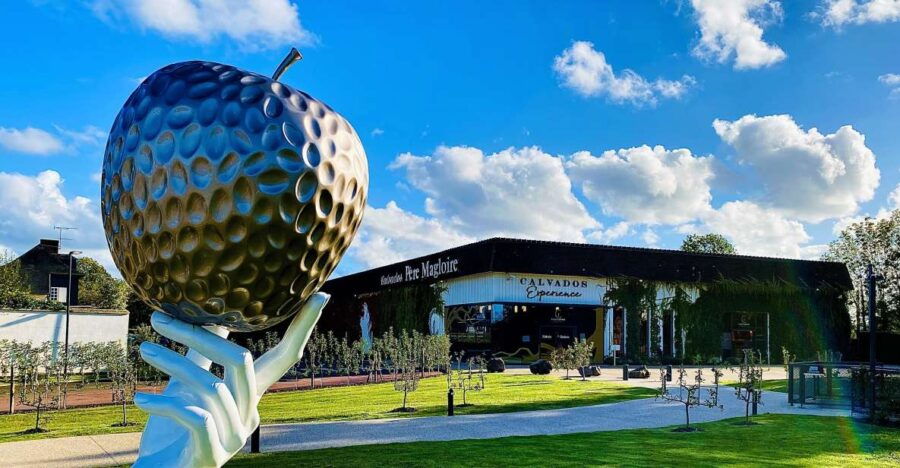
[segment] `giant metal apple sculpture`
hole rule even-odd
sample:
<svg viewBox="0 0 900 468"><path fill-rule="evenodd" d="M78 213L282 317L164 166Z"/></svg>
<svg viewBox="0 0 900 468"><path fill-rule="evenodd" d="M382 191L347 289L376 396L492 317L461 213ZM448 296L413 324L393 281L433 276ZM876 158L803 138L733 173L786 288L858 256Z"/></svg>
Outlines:
<svg viewBox="0 0 900 468"><path fill-rule="evenodd" d="M277 80L283 71L300 56L293 50L271 78L218 63L194 61L172 64L153 73L132 93L115 119L105 151L102 180L102 211L106 236L117 267L139 296L152 306L189 323L220 325L234 331L254 331L274 325L296 313L307 298L323 284L349 245L360 223L365 205L368 180L366 156L358 136L346 120L324 103Z"/></svg>

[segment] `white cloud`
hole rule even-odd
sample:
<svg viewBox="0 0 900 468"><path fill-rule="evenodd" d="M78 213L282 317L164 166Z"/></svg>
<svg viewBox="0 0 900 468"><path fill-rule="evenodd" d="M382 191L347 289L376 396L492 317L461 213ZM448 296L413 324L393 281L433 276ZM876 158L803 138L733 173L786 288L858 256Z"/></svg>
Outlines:
<svg viewBox="0 0 900 468"><path fill-rule="evenodd" d="M57 132L64 136L73 143L77 145L102 146L105 144L108 136L106 131L92 125L87 125L81 131L68 129L59 126L55 126Z"/></svg>
<svg viewBox="0 0 900 468"><path fill-rule="evenodd" d="M63 148L63 143L55 136L44 130L32 127L27 127L23 129L0 127L0 145L10 150L23 153L41 155L45 155L60 152Z"/></svg>
<svg viewBox="0 0 900 468"><path fill-rule="evenodd" d="M717 210L708 213L704 218L701 228L703 232L713 232L725 235L734 245L739 254L795 258L808 258L811 253L802 246L811 240L800 222L785 218L775 210L767 209L749 201L732 201L724 204Z"/></svg>
<svg viewBox="0 0 900 468"><path fill-rule="evenodd" d="M889 86L900 85L900 74L889 73L878 76L878 80L881 82Z"/></svg>
<svg viewBox="0 0 900 468"><path fill-rule="evenodd" d="M752 69L770 66L785 59L787 55L779 46L765 42L762 37L766 26L772 23L780 21L783 14L780 1L772 0L692 0L701 36L692 53L699 58L724 63L728 61L734 56L734 69Z"/></svg>
<svg viewBox="0 0 900 468"><path fill-rule="evenodd" d="M712 157L697 157L686 149L668 150L661 146L650 147L646 146L607 151L598 157L586 152L575 153L566 165L568 172L576 184L580 184L586 198L599 205L605 214L620 216L633 223L662 224L678 224L691 221L710 209L711 194L709 184L713 177Z"/></svg>
<svg viewBox="0 0 900 468"><path fill-rule="evenodd" d="M881 206L874 215L868 213L844 217L836 220L832 227L832 233L836 236L848 227L853 224L859 223L867 219L881 220L889 218L894 210L900 210L900 183L887 195L886 204Z"/></svg>
<svg viewBox="0 0 900 468"><path fill-rule="evenodd" d="M376 128L371 131L371 136L376 137L384 134L384 130L380 128Z"/></svg>
<svg viewBox="0 0 900 468"><path fill-rule="evenodd" d="M693 77L685 75L679 80L668 80L660 79L650 82L632 70L626 68L617 75L602 52L594 49L593 43L585 41L577 41L555 58L553 66L563 85L586 97L604 96L617 103L629 102L635 105L654 105L659 97L676 99L681 97L696 83Z"/></svg>
<svg viewBox="0 0 900 468"><path fill-rule="evenodd" d="M348 255L362 264L366 268L372 268L412 258L471 242L475 239L459 233L433 218L425 218L403 210L394 201L390 201L384 208L367 207L363 222L357 237L354 241Z"/></svg>
<svg viewBox="0 0 900 468"><path fill-rule="evenodd" d="M849 126L840 127L835 133L824 135L814 128L805 131L788 115L763 116L746 115L732 122L717 119L712 125L722 140L734 148L739 162L751 168L760 180L764 192L762 202L790 216L804 221L817 222L827 219L844 217L856 212L860 203L871 199L879 183L880 173L875 164L875 156L865 144L865 136Z"/></svg>
<svg viewBox="0 0 900 468"><path fill-rule="evenodd" d="M818 12L813 15L820 18L823 25L838 28L846 24L852 24L859 25L867 23L878 23L895 22L900 20L900 0L823 0Z"/></svg>
<svg viewBox="0 0 900 468"><path fill-rule="evenodd" d="M896 188L889 194L888 199L888 205L889 209L900 209L900 184L898 184Z"/></svg>
<svg viewBox="0 0 900 468"><path fill-rule="evenodd" d="M399 155L390 167L394 169L405 169L407 183L426 194L425 207L427 213L436 218L446 227L454 229L466 236L481 238L496 236L510 236L540 239L584 242L584 231L600 228L599 223L589 215L585 208L572 192L572 185L564 170L561 159L543 152L537 147L510 149L487 155L477 148L461 146L452 147L440 146L431 156L416 156L408 153Z"/></svg>
<svg viewBox="0 0 900 468"><path fill-rule="evenodd" d="M246 47L253 49L268 49L291 45L308 45L315 42L315 36L302 27L296 5L288 0L95 0L91 8L99 18L112 22L125 16L143 28L156 31L168 37L193 39L205 43L222 36L227 37Z"/></svg>
<svg viewBox="0 0 900 468"><path fill-rule="evenodd" d="M660 238L652 229L648 228L642 233L641 238L646 245L650 246L655 246L659 243Z"/></svg>
<svg viewBox="0 0 900 468"><path fill-rule="evenodd" d="M31 248L41 238L54 238L56 233L53 229L54 225L59 225L78 228L65 234L72 239L64 242L64 249L79 249L101 262L112 272L117 272L108 251L99 211L99 205L93 200L79 195L68 199L62 192L64 181L58 172L48 170L32 176L15 173L0 172L0 237L5 245L18 252L24 252Z"/></svg>
<svg viewBox="0 0 900 468"><path fill-rule="evenodd" d="M890 92L889 97L894 98L900 98L900 74L888 73L888 74L879 75L878 79L880 82L891 88Z"/></svg>
<svg viewBox="0 0 900 468"><path fill-rule="evenodd" d="M608 244L613 242L632 233L632 229L630 224L624 221L621 221L606 229L600 229L590 232L586 235L586 239L591 242L595 242L603 244Z"/></svg>

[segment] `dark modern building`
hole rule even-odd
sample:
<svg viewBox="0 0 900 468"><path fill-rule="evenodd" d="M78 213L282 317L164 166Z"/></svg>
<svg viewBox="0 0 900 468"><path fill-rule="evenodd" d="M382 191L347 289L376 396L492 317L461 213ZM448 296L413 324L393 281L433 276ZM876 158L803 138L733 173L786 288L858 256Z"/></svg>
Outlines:
<svg viewBox="0 0 900 468"><path fill-rule="evenodd" d="M727 358L740 356L743 349L754 349L773 362L780 362L782 345L802 357L826 349L846 349L850 328L845 295L852 288L848 272L842 263L699 253L654 249L494 238L331 280L321 289L333 295L320 324L354 339L368 326L376 337L389 327L448 333L455 348L487 353L526 362L580 338L595 343L595 361L610 359L613 354L628 361ZM442 307L432 306L435 293L441 295Z"/></svg>
<svg viewBox="0 0 900 468"><path fill-rule="evenodd" d="M38 244L22 255L17 259L23 272L27 276L31 294L38 297L65 302L71 296L73 306L78 304L78 294L79 282L81 275L74 273L77 266L77 258L71 258L73 272L71 290L69 290L69 280L70 254L59 252L59 241L51 239L41 239Z"/></svg>

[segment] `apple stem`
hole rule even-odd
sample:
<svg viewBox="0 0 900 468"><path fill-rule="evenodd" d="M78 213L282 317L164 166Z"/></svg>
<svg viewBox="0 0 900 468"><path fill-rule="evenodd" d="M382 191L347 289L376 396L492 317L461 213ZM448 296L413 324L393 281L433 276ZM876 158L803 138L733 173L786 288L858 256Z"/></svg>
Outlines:
<svg viewBox="0 0 900 468"><path fill-rule="evenodd" d="M291 66L296 62L302 59L302 55L296 48L292 48L276 69L272 77L273 81L278 81L282 74Z"/></svg>

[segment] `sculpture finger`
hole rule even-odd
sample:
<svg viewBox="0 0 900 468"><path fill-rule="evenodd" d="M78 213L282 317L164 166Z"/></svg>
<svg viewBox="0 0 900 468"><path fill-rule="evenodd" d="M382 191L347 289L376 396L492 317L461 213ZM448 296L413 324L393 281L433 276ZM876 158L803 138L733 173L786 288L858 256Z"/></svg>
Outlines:
<svg viewBox="0 0 900 468"><path fill-rule="evenodd" d="M145 342L140 345L141 356L149 364L175 379L200 401L202 407L212 415L220 437L221 444L228 449L238 449L244 444L247 433L237 406L231 393L224 382L206 371L199 368L187 358L169 349L153 343Z"/></svg>
<svg viewBox="0 0 900 468"><path fill-rule="evenodd" d="M181 398L154 394L136 393L134 400L135 404L144 411L152 415L170 419L186 428L191 434L194 448L196 452L194 458L202 460L221 460L227 455L220 445L216 426L210 413L203 409L189 404Z"/></svg>
<svg viewBox="0 0 900 468"><path fill-rule="evenodd" d="M321 314L322 310L330 298L328 294L319 292L313 295L308 299L289 326L280 342L273 348L257 359L254 365L257 380L256 395L262 395L272 384L276 382L295 364L299 361L308 340Z"/></svg>
<svg viewBox="0 0 900 468"><path fill-rule="evenodd" d="M256 380L251 353L244 348L206 329L183 322L163 313L155 312L151 318L152 327L163 335L188 346L194 352L199 353L211 360L222 365L225 369L224 382L229 389L237 405L242 422L245 426L249 424L257 402L255 396Z"/></svg>

